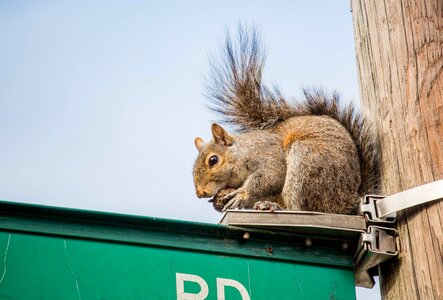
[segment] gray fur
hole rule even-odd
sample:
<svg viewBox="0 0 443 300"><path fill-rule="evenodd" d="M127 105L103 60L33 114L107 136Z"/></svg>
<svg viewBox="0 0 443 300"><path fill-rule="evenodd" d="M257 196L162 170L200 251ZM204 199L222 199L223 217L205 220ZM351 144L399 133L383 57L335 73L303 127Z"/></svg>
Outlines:
<svg viewBox="0 0 443 300"><path fill-rule="evenodd" d="M208 84L211 108L222 116L224 123L235 125L239 133L235 135L231 135L218 125L213 125L213 140L201 147L200 143L196 143L199 155L194 166L194 179L198 196L208 197L223 193L217 203L226 204L224 208L246 208L257 207L280 207L291 210L305 210L347 214L355 213L358 197L378 191L380 174L378 140L371 128L370 122L354 109L353 105L342 106L336 93L330 96L319 90L304 91L305 99L291 103L283 97L277 88L270 89L262 83L262 73L264 62L264 52L255 29L240 27L237 40L233 41L228 35L224 53L219 63L212 61L210 80ZM208 166L208 158L215 153L220 157L220 163L214 166ZM279 203L271 206L266 202Z"/></svg>

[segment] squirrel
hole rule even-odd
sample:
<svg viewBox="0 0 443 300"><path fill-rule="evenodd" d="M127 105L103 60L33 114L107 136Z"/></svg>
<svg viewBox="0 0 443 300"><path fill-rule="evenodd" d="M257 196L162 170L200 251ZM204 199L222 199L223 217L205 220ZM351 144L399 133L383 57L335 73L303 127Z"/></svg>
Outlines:
<svg viewBox="0 0 443 300"><path fill-rule="evenodd" d="M235 42L227 33L224 50L219 63L213 60L210 67L211 76L207 85L211 102L210 108L223 116L224 123L235 126L237 133L233 135L216 123L211 125L212 140L206 143L198 136L194 142L199 154L192 169L196 192L199 198L214 197L210 200L216 210L251 208L265 210L278 210L313 211L340 214L355 214L360 197L366 194L378 193L380 178L380 153L378 140L368 119L355 109L352 103L345 106L341 104L337 92L330 95L321 90L303 90L305 99L291 102L285 99L277 87L271 89L262 83L262 73L265 55L257 30L240 26Z"/></svg>

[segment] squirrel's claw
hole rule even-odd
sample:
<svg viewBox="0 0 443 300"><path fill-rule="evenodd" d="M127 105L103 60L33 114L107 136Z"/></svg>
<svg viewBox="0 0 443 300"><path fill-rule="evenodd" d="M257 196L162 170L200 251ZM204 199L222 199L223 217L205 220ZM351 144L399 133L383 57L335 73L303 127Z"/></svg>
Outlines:
<svg viewBox="0 0 443 300"><path fill-rule="evenodd" d="M273 212L277 210L283 210L281 206L275 202L267 201L259 201L254 204L253 209L263 211L268 211Z"/></svg>
<svg viewBox="0 0 443 300"><path fill-rule="evenodd" d="M229 205L230 200L234 198L238 193L238 190L234 190L234 191L229 193L222 197L221 197L220 201L222 201L224 203L228 202Z"/></svg>
<svg viewBox="0 0 443 300"><path fill-rule="evenodd" d="M223 212L227 211L229 209L242 208L241 206L242 200L234 198L235 199L231 199L224 207L222 211Z"/></svg>
<svg viewBox="0 0 443 300"><path fill-rule="evenodd" d="M242 209L246 207L247 201L239 197L237 196L239 195L235 195L224 207L222 211L223 212L224 212L229 209L237 209L235 208Z"/></svg>

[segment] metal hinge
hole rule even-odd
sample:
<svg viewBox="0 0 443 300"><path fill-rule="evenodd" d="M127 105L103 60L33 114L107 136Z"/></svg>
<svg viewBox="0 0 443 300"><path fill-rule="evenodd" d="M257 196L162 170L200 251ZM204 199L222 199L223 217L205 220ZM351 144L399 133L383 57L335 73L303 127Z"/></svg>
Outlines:
<svg viewBox="0 0 443 300"><path fill-rule="evenodd" d="M396 212L412 207L434 201L443 199L443 180L433 182L423 185L388 196L368 195L362 198L359 208L360 215L364 216L368 226L366 232L361 233L359 244L354 259L355 282L357 286L372 288L374 284L373 276L378 274L376 267L382 263L398 255L397 240L397 231L393 227L396 221Z"/></svg>
<svg viewBox="0 0 443 300"><path fill-rule="evenodd" d="M365 217L367 224L374 225L379 225L384 226L391 227L395 224L396 220L396 214L395 212L387 216L381 217L378 208L378 201L379 201L385 198L385 196L373 195L367 195L363 197L359 206L359 214Z"/></svg>
<svg viewBox="0 0 443 300"><path fill-rule="evenodd" d="M372 288L374 285L374 281L373 276L376 275L378 270L375 267L388 260L398 255L397 240L397 233L396 229L371 225L367 227L367 231L361 234L357 251L353 259L355 276L355 284L361 287Z"/></svg>

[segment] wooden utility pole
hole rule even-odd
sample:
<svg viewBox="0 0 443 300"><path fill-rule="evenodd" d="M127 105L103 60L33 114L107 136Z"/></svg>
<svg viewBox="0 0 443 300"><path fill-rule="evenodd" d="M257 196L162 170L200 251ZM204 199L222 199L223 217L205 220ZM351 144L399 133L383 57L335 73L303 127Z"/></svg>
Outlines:
<svg viewBox="0 0 443 300"><path fill-rule="evenodd" d="M443 0L351 0L356 47L358 73L362 106L374 120L381 141L382 157L382 191L387 195L443 178ZM381 267L380 282L383 299L443 299L443 200L404 211L398 215L398 224L400 253L398 258Z"/></svg>

